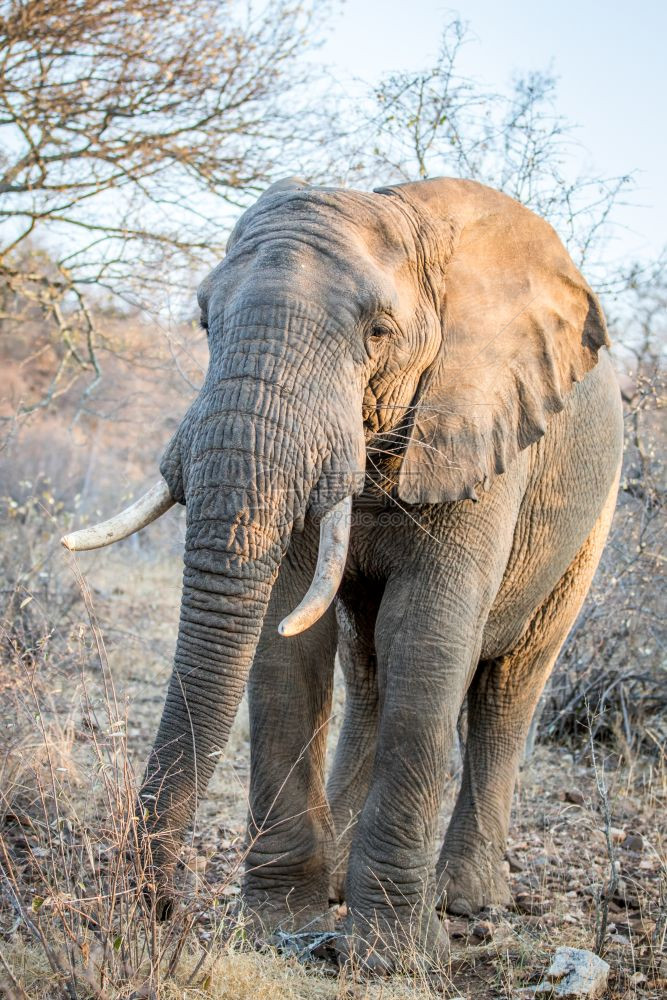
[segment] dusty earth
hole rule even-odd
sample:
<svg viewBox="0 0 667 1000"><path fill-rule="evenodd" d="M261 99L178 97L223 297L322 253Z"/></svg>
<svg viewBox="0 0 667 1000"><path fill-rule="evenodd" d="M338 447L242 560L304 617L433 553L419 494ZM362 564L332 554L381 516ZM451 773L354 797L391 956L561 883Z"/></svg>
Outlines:
<svg viewBox="0 0 667 1000"><path fill-rule="evenodd" d="M609 906L603 954L611 966L610 998L657 998L666 996L667 848L667 771L664 746L641 758L621 761L604 748L598 748L596 769L585 743L573 749L541 744L523 769L517 789L507 858L514 900L512 908L485 912L473 919L451 918L447 921L452 942L451 963L438 982L406 978L387 983L357 982L349 971L340 975L324 943L314 955L300 943L285 941L285 955L254 953L222 912L238 898L246 807L249 753L247 711L243 705L226 754L218 766L185 858L188 870L184 875L189 938L183 950L184 968L159 990L160 996L426 997L433 993L474 998L518 997L522 988L539 983L557 945L593 949L611 869L599 783L606 789L611 812L612 861L618 877ZM39 812L39 797L30 793L29 769L17 766L18 753L39 754L39 734L49 732L51 763L67 786L67 794L92 830L104 809L103 772L94 748L97 742L120 738L138 775L155 731L170 670L178 613L180 566L178 556L157 558L126 543L113 552L81 556L78 562L87 584L109 671L101 670L95 634L82 609L80 624L70 632L85 652L61 665L37 661L31 678L0 675L0 686L7 725L1 775L6 803L0 819L6 866L11 866L37 920L48 920L47 905L33 868L52 849L34 815ZM65 995L29 934L19 924L16 905L2 909L0 944L15 979L30 998ZM442 813L443 830L457 790L457 765L454 759ZM345 693L337 682L330 740L335 740ZM49 699L35 714L32 698L39 697L49 668ZM33 742L25 720L40 716ZM6 996L21 996L7 978ZM113 722L108 715L109 699L117 701ZM103 1000L118 993L90 990ZM192 954L208 956L199 967Z"/></svg>

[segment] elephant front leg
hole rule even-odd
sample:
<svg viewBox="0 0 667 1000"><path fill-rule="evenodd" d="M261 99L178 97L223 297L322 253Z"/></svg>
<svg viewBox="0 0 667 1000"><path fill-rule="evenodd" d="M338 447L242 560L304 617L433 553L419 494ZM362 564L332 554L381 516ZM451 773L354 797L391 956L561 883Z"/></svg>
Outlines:
<svg viewBox="0 0 667 1000"><path fill-rule="evenodd" d="M338 639L338 658L345 681L345 705L343 722L327 787L327 792L336 831L336 851L329 892L331 901L342 902L345 897L345 885L350 848L370 785L377 740L378 708L378 693L374 630L382 590L367 579L351 581L342 587L337 599Z"/></svg>
<svg viewBox="0 0 667 1000"><path fill-rule="evenodd" d="M376 631L381 710L377 748L371 786L359 822L350 853L346 889L348 909L347 938L341 949L371 969L384 972L405 961L438 968L448 955L448 941L435 910L435 840L438 813L448 765L448 756L471 658L475 653L474 630L454 638L446 616L446 588L430 578L422 586L390 581L381 604ZM450 620L462 622L460 614Z"/></svg>
<svg viewBox="0 0 667 1000"><path fill-rule="evenodd" d="M330 715L335 651L335 620L332 607L311 629L293 638L281 638L276 630L279 622L300 600L308 586L313 571L309 559L301 569L293 553L287 555L276 584L248 684L251 738L251 766L247 856L243 890L244 910L260 936L267 937L278 931L332 930L334 924L328 910L328 890L334 850L334 829L325 793L324 772L327 726Z"/></svg>

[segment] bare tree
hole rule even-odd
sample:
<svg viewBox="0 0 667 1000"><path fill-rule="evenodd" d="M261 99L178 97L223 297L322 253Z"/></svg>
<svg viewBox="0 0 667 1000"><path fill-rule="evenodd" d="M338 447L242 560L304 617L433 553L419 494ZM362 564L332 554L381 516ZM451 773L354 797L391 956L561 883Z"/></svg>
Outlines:
<svg viewBox="0 0 667 1000"><path fill-rule="evenodd" d="M349 156L358 173L376 183L448 175L475 179L499 188L548 219L555 226L577 262L591 268L596 262L591 260L620 196L630 185L630 176L602 178L587 175L578 168L582 152L576 141L575 128L556 112L556 80L552 75L536 72L517 78L510 93L499 93L459 73L457 64L468 35L466 26L456 18L445 26L436 62L426 69L389 74L373 91L365 130L361 130L362 143L355 146Z"/></svg>
<svg viewBox="0 0 667 1000"><path fill-rule="evenodd" d="M229 210L290 163L300 169L317 147L317 133L303 98L315 70L303 57L316 41L317 24L326 8L320 0L276 0L258 11L246 0L0 0L0 319L6 332L27 318L39 319L57 345L58 361L49 386L39 399L20 403L22 413L48 404L73 381L84 376L89 393L101 377L98 349L106 334L100 315L101 294L143 305L168 288L172 295L190 268L200 270L222 253Z"/></svg>

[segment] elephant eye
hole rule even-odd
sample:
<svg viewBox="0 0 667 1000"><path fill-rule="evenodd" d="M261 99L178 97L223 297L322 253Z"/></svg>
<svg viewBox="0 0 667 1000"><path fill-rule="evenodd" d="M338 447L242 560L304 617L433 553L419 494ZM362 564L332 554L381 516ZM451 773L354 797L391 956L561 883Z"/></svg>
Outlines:
<svg viewBox="0 0 667 1000"><path fill-rule="evenodd" d="M205 315L201 313L199 322L201 328L205 331L208 337L209 328L208 325L208 321Z"/></svg>
<svg viewBox="0 0 667 1000"><path fill-rule="evenodd" d="M391 336L394 332L394 330L390 324L383 320L375 320L371 325L369 329L368 336L375 341Z"/></svg>

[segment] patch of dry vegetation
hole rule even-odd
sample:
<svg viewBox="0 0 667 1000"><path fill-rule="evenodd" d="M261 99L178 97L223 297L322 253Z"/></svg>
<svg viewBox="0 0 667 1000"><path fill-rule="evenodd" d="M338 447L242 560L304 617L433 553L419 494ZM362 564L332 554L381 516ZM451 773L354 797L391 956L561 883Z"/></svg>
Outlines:
<svg viewBox="0 0 667 1000"><path fill-rule="evenodd" d="M141 674L119 658L111 671L94 617L87 625L72 621L62 662L52 652L37 661L15 646L5 653L2 716L9 720L0 742L0 838L2 894L0 921L8 996L44 1000L48 997L142 997L287 998L382 997L386 1000L435 996L512 997L518 987L538 983L556 944L592 948L609 866L604 821L593 768L549 746L539 747L520 781L508 854L515 903L512 909L489 911L472 920L449 918L453 957L438 982L412 974L385 983L360 981L349 969L340 975L327 958L299 962L293 954L254 950L234 909L243 854L242 825L247 772L247 732L243 719L236 726L229 758L214 782L211 798L183 858L182 899L172 922L155 925L135 861L134 791L141 758L155 726L166 668L154 678L150 655ZM664 944L667 916L667 761L664 755L623 763L608 754L604 766L613 823L611 830L619 879L611 899L603 953L613 967L612 997L660 997L667 983ZM126 570L124 588L141 609L146 598L146 572L136 567ZM156 606L149 632L159 636L161 614L174 600L169 595ZM456 781L453 772L442 822L453 805ZM164 582L177 573L176 561L159 574ZM94 593L105 581L104 575L92 573Z"/></svg>
<svg viewBox="0 0 667 1000"><path fill-rule="evenodd" d="M571 698L588 668L613 687L614 670L641 672L663 698L643 699L643 689L625 689L630 740L619 700L579 699L569 711L578 723L550 731L526 765L518 789L508 855L514 907L449 922L452 960L436 979L413 973L384 982L366 982L352 970L338 971L325 945L314 955L286 940L284 949L256 951L237 912L244 842L249 756L247 719L241 712L182 861L180 905L171 923L157 926L136 860L135 792L160 713L173 652L180 591L182 516L178 511L109 552L84 554L78 563L61 551L57 539L83 508L93 518L105 514L152 479L159 455L190 392L150 339L150 330L139 327L123 334L149 364L137 368L109 355L105 418L78 413L78 400L64 396L58 410L38 415L14 433L0 459L2 574L0 654L0 984L9 998L47 998L238 997L348 998L514 997L518 988L538 982L558 944L594 948L603 911L608 919L601 951L612 966L611 997L659 998L667 986L665 939L667 931L667 767L664 738L664 682L658 629L656 572L664 559L658 507L625 490L602 573L623 573L623 585L613 589L606 574L597 580L583 626L573 635L563 664ZM625 481L636 493L641 471L636 448L629 448ZM454 761L442 813L443 830L457 790L457 766ZM335 738L344 695L338 684L331 740ZM612 820L607 825L598 788L601 773ZM14 387L33 368L20 365L24 354L12 370ZM654 421L656 410L644 405L640 420ZM590 749L590 729L595 733L595 768Z"/></svg>

